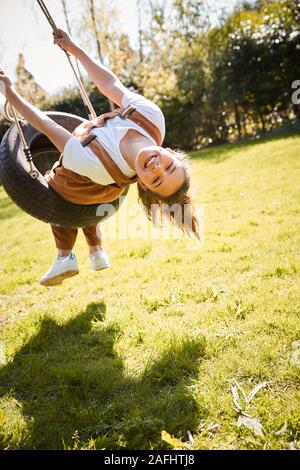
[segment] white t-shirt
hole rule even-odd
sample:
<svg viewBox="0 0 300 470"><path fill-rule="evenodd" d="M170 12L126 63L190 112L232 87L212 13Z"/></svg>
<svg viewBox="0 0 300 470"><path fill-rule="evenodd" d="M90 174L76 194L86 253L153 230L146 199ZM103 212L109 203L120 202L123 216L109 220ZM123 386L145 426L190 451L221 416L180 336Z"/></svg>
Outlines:
<svg viewBox="0 0 300 470"><path fill-rule="evenodd" d="M114 183L114 181L103 165L91 149L82 146L79 137L74 136L69 139L65 145L63 155L63 163L64 167L89 178L99 184L106 185ZM129 119L124 119L116 117L107 121L103 127L95 128L91 131L109 154L120 169L127 177L132 178L136 173L128 164L121 154L119 146L120 142L128 130L132 129L136 130L147 137L156 145L155 141L151 137L143 128ZM129 91L123 96L122 103L123 107L133 105L137 110L140 113L155 125L160 131L163 139L165 135L165 120L161 109L155 104L141 95Z"/></svg>

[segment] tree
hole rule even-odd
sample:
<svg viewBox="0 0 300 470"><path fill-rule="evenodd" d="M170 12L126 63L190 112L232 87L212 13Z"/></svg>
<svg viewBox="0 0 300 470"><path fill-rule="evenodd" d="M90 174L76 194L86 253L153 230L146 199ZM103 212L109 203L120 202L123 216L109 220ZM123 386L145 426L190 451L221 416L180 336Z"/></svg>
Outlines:
<svg viewBox="0 0 300 470"><path fill-rule="evenodd" d="M44 89L36 82L32 74L25 67L25 60L23 54L20 53L18 57L18 63L16 69L16 84L15 82L16 89L22 96L30 102L38 106L44 101L46 97L46 93Z"/></svg>
<svg viewBox="0 0 300 470"><path fill-rule="evenodd" d="M210 36L210 66L212 79L211 84L211 103L214 102L215 109L225 109L227 117L235 116L233 127L237 128L240 136L242 131L242 123L246 118L248 128L251 121L257 128L258 124L264 132L275 125L289 118L291 109L290 94L291 84L300 74L300 44L299 37L293 33L298 29L297 24L299 20L299 6L291 0L285 0L281 2L259 2L256 8L238 9L231 17L227 18L225 24L211 31Z"/></svg>
<svg viewBox="0 0 300 470"><path fill-rule="evenodd" d="M103 0L100 5L92 0L86 0L82 2L82 19L80 24L78 33L81 37L81 42L86 45L87 50L94 55L106 66L110 68L127 86L134 86L134 77L138 75L139 63L139 58L138 53L131 48L128 37L122 30L120 26L117 4L116 0Z"/></svg>
<svg viewBox="0 0 300 470"><path fill-rule="evenodd" d="M142 64L144 60L143 47L143 42L142 23L142 1L144 0L137 0L137 14L138 28L139 48L139 52L140 64Z"/></svg>
<svg viewBox="0 0 300 470"><path fill-rule="evenodd" d="M90 0L90 10L92 21L92 26L94 34L96 41L98 54L100 62L101 63L103 63L103 58L101 50L101 47L98 35L98 31L96 17L96 12L95 7L94 0ZM109 98L108 100L111 112L114 108L114 104Z"/></svg>
<svg viewBox="0 0 300 470"><path fill-rule="evenodd" d="M174 0L173 2L174 12L173 29L175 33L186 40L192 47L195 42L197 42L204 39L204 33L210 28L210 18L211 6L206 0Z"/></svg>

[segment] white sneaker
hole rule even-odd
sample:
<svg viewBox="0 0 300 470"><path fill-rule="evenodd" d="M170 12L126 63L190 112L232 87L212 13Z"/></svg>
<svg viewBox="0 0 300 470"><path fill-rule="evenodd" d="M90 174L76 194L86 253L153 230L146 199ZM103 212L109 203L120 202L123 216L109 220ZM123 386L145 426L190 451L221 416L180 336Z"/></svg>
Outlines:
<svg viewBox="0 0 300 470"><path fill-rule="evenodd" d="M96 271L107 268L110 266L108 257L104 250L97 250L92 256L90 253L90 268Z"/></svg>
<svg viewBox="0 0 300 470"><path fill-rule="evenodd" d="M62 283L64 279L74 276L79 273L78 265L77 262L76 257L74 253L70 253L67 257L57 257L54 263L48 272L43 275L40 280L40 284L47 286L54 286Z"/></svg>

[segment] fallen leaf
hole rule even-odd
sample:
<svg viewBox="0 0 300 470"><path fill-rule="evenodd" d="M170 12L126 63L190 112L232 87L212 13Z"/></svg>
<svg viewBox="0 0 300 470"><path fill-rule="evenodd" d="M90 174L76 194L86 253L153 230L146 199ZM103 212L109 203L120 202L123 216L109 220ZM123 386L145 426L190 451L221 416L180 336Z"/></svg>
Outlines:
<svg viewBox="0 0 300 470"><path fill-rule="evenodd" d="M193 444L195 443L195 441L190 431L188 430L187 429L187 434L190 442Z"/></svg>
<svg viewBox="0 0 300 470"><path fill-rule="evenodd" d="M211 432L216 430L220 428L221 426L220 424L216 423L210 423L207 428L208 429L206 430Z"/></svg>
<svg viewBox="0 0 300 470"><path fill-rule="evenodd" d="M2 365L6 364L5 346L5 345L3 341L0 341L0 365Z"/></svg>
<svg viewBox="0 0 300 470"><path fill-rule="evenodd" d="M197 431L202 432L204 431L205 427L205 421L203 418L201 421L200 419L199 425L197 427Z"/></svg>
<svg viewBox="0 0 300 470"><path fill-rule="evenodd" d="M292 441L289 445L289 449L292 450L300 450L300 441Z"/></svg>
<svg viewBox="0 0 300 470"><path fill-rule="evenodd" d="M234 379L234 381L241 393L242 393L245 403L247 403L247 398L245 393L243 389L240 384L235 380L237 379Z"/></svg>
<svg viewBox="0 0 300 470"><path fill-rule="evenodd" d="M300 349L296 349L291 353L290 360L291 364L294 365L300 365Z"/></svg>
<svg viewBox="0 0 300 470"><path fill-rule="evenodd" d="M258 392L260 390L268 385L268 383L267 382L263 382L254 387L246 399L246 403L249 403L254 397Z"/></svg>
<svg viewBox="0 0 300 470"><path fill-rule="evenodd" d="M237 424L239 427L244 426L251 431L254 435L262 437L266 434L263 427L260 422L257 418L246 417L246 416L241 415L238 417Z"/></svg>
<svg viewBox="0 0 300 470"><path fill-rule="evenodd" d="M274 433L276 435L284 435L286 432L287 428L287 424L285 422L284 424L279 430Z"/></svg>
<svg viewBox="0 0 300 470"><path fill-rule="evenodd" d="M237 409L238 410L242 411L242 408L239 402L240 399L239 396L238 392L236 388L237 387L231 386L231 390L233 397L233 402Z"/></svg>

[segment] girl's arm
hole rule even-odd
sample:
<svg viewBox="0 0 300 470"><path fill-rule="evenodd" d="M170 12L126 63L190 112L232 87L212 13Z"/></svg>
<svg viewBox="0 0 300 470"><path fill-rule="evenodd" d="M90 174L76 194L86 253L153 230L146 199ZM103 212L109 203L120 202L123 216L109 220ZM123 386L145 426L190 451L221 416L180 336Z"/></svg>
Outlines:
<svg viewBox="0 0 300 470"><path fill-rule="evenodd" d="M9 78L1 68L0 70L0 91L14 108L37 130L46 135L59 151L62 152L66 143L72 135L71 133L55 122L45 114L24 99L15 91Z"/></svg>
<svg viewBox="0 0 300 470"><path fill-rule="evenodd" d="M72 41L69 35L59 28L58 34L54 34L54 44L60 45L60 47L76 57L81 63L94 83L102 94L119 106L122 106L122 96L126 93L127 89L121 82L117 76L105 66L97 64L88 54Z"/></svg>

